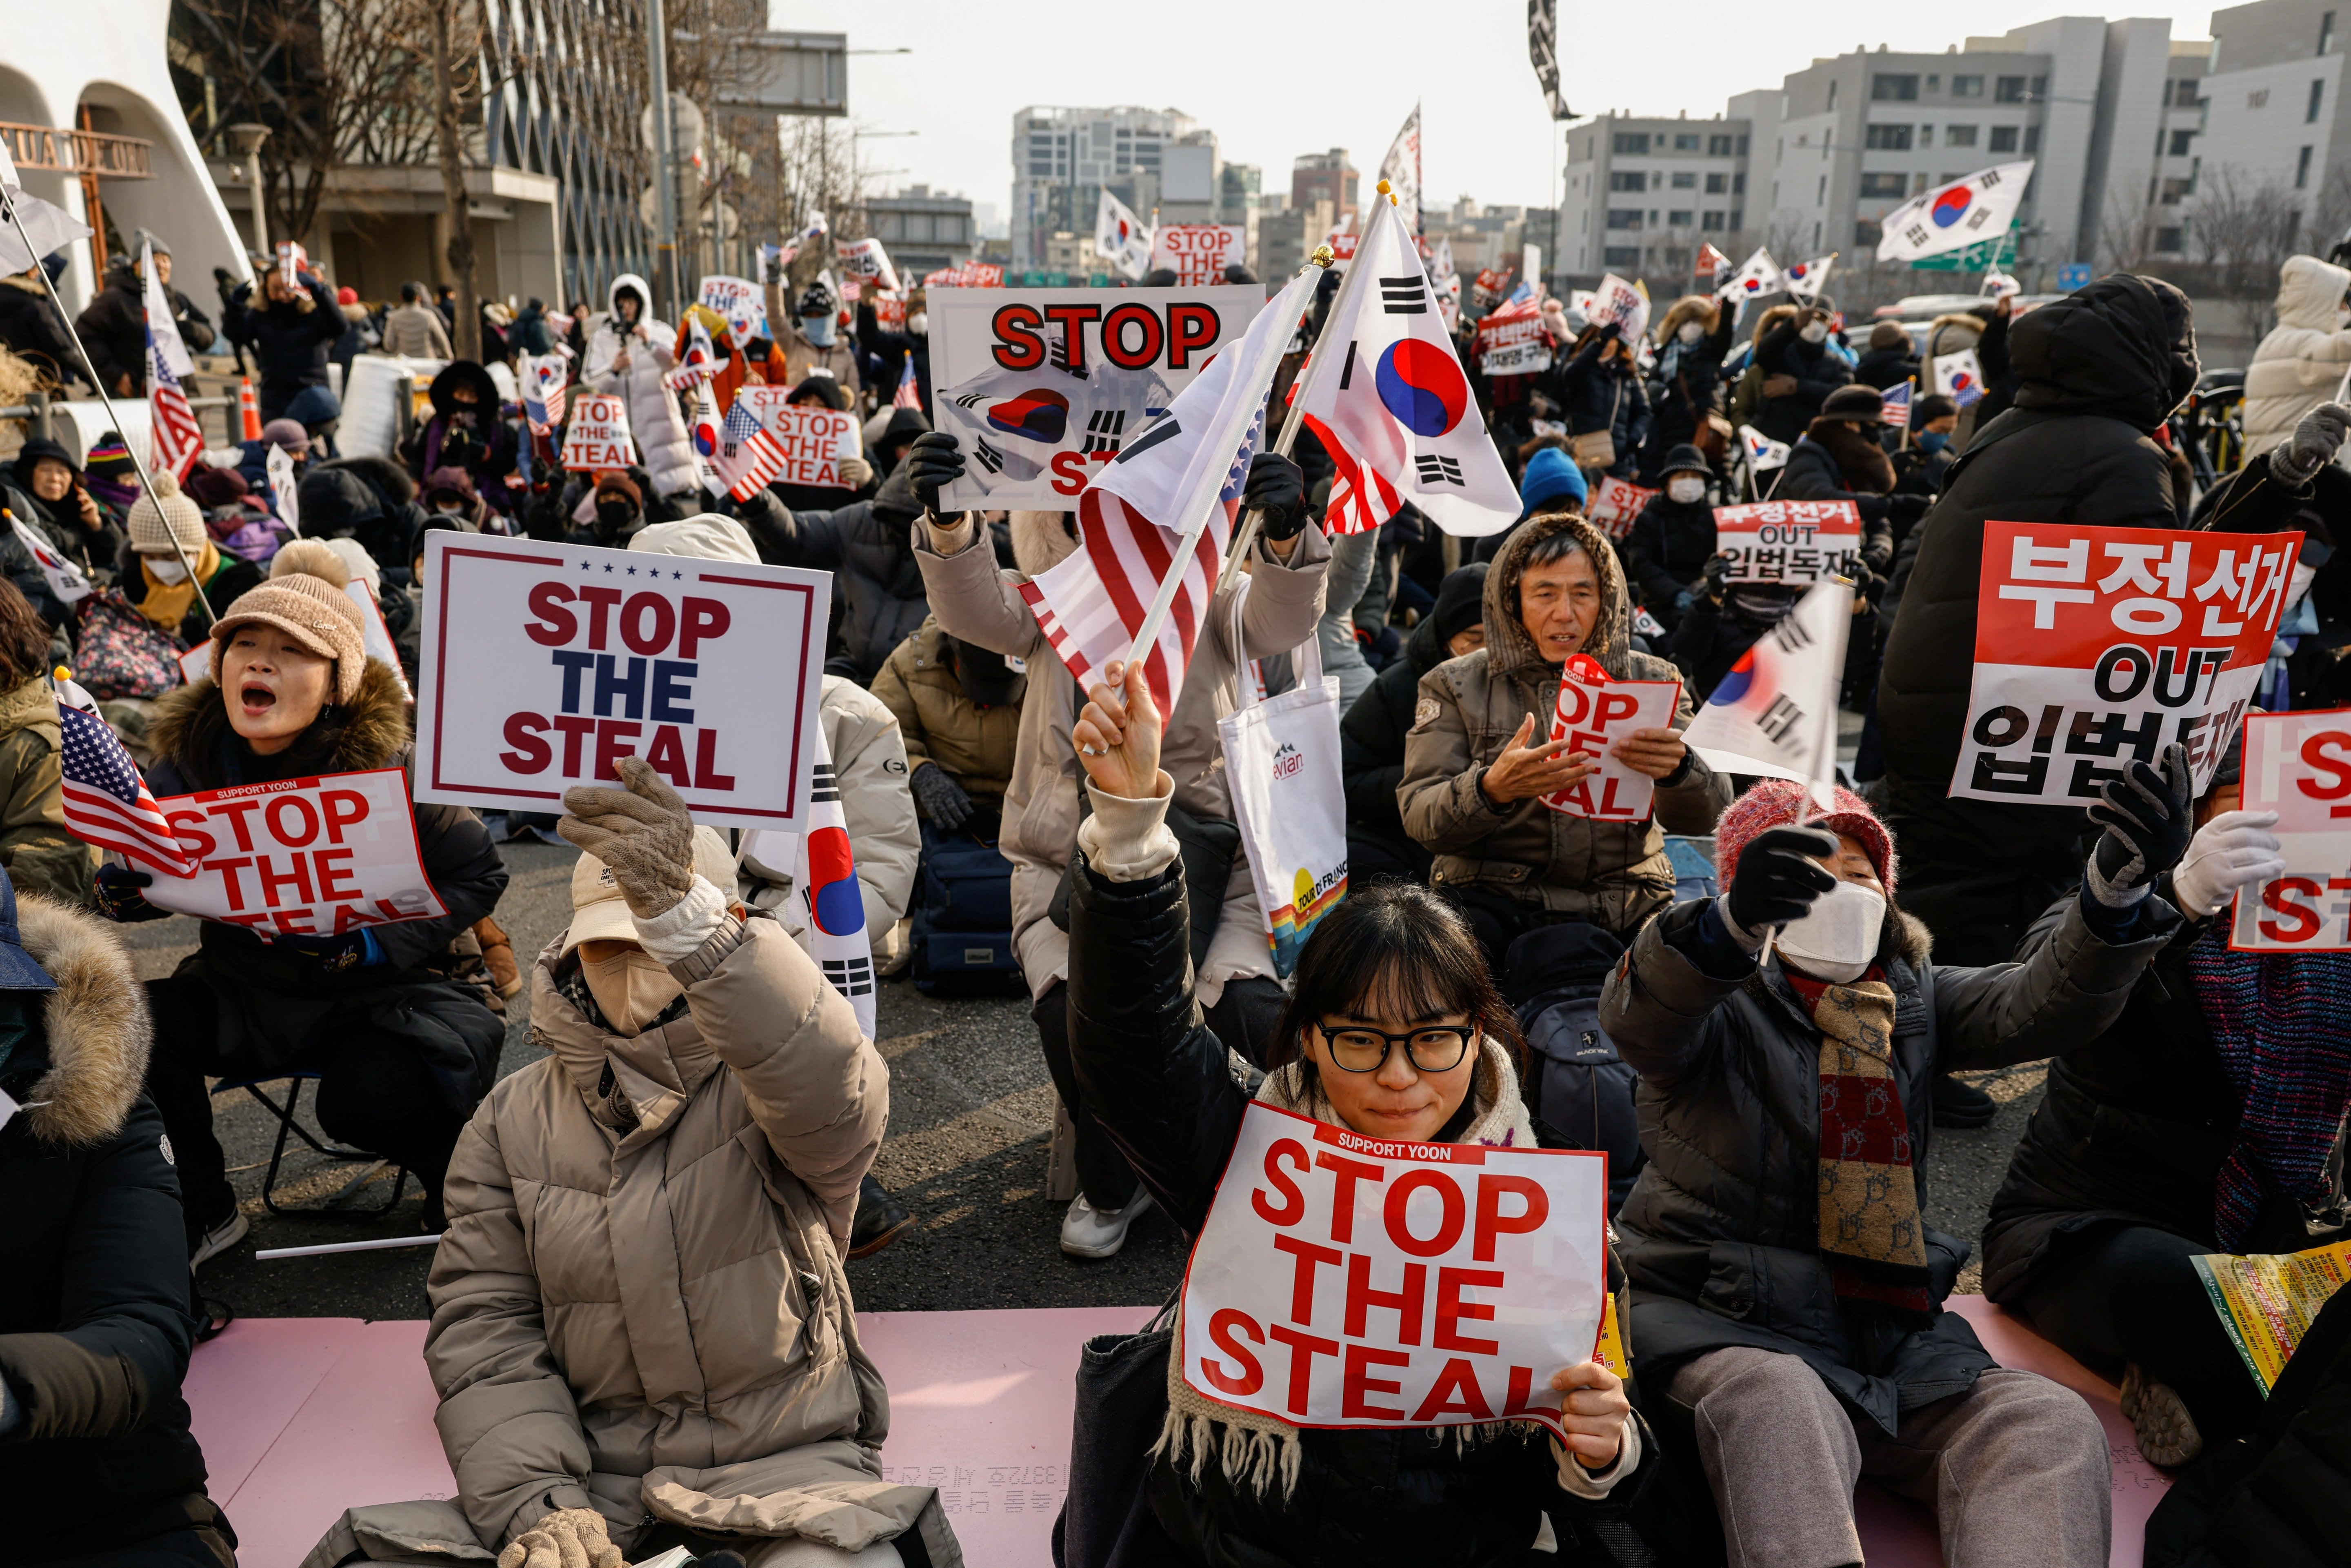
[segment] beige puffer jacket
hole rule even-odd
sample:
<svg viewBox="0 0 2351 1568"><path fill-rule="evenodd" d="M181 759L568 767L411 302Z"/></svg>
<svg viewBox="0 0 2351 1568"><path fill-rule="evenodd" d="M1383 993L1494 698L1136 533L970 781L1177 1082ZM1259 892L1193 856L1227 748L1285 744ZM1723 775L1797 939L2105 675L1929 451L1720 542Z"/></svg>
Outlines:
<svg viewBox="0 0 2351 1568"><path fill-rule="evenodd" d="M556 1509L595 1507L625 1553L651 1516L700 1531L813 1538L852 1552L919 1526L935 1563L961 1561L930 1489L883 1483L877 1456L890 1422L883 1382L861 1349L841 1260L862 1178L877 1153L888 1115L888 1070L844 1000L772 918L734 916L672 972L685 984L686 1015L628 1040L604 1033L566 998L555 977L560 937L541 955L534 973L533 1032L553 1053L498 1083L463 1134L448 1173L447 1221L428 1283L434 1313L424 1354L441 1400L436 1419L472 1531L494 1551Z"/></svg>
<svg viewBox="0 0 2351 1568"><path fill-rule="evenodd" d="M966 519L951 531L914 522L915 553L934 617L951 636L1029 663L1015 765L1005 800L1000 850L1012 863L1011 897L1015 950L1033 996L1040 996L1068 974L1068 936L1048 917L1048 908L1074 851L1080 821L1080 769L1071 736L1076 716L1075 687L1019 592L1019 583L1053 565L1075 548L1057 512L1013 512L1012 535L1018 571L1005 571ZM1231 599L1238 585L1217 594L1165 734L1162 767L1175 781L1175 802L1194 814L1228 820L1231 814L1217 722L1237 706ZM1290 653L1315 633L1330 548L1319 529L1308 528L1286 563L1257 543L1241 622L1247 658ZM1236 857L1216 936L1195 980L1201 1005L1215 1007L1229 978L1274 976L1264 922L1245 857Z"/></svg>
<svg viewBox="0 0 2351 1568"><path fill-rule="evenodd" d="M1602 821L1568 815L1529 799L1497 813L1480 791L1479 781L1530 714L1537 716L1537 736L1548 735L1559 689L1560 667L1546 661L1519 619L1518 585L1533 546L1560 533L1574 533L1598 569L1601 607L1586 647L1617 679L1678 679L1669 662L1630 650L1624 632L1622 570L1605 536L1572 513L1534 517L1511 534L1493 563L1484 589L1486 646L1438 665L1423 676L1397 796L1406 832L1435 853L1434 883L1484 887L1555 915L1590 921L1625 937L1672 901L1675 879L1662 845L1664 831L1707 834L1733 797L1729 780L1692 752L1687 773L1676 786L1657 785L1652 821L1636 823ZM1673 725L1684 728L1695 715L1685 687Z"/></svg>
<svg viewBox="0 0 2351 1568"><path fill-rule="evenodd" d="M2338 308L2351 285L2351 272L2312 256L2297 255L2283 262L2275 306L2279 323L2262 339L2245 374L2243 421L2247 458L2258 456L2289 439L2300 420L2321 403L2333 400L2351 363L2351 335Z"/></svg>

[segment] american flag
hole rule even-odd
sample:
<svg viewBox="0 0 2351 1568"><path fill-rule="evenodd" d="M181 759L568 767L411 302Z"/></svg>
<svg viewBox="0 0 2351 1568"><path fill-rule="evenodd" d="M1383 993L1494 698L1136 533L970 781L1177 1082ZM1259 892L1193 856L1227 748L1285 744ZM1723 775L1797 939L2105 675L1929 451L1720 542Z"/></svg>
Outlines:
<svg viewBox="0 0 2351 1568"><path fill-rule="evenodd" d="M789 459L781 446L743 402L738 400L729 410L720 428L718 443L708 460L735 501L745 501L782 473Z"/></svg>
<svg viewBox="0 0 2351 1568"><path fill-rule="evenodd" d="M1907 381L1898 387L1888 390L1883 395L1883 408L1882 418L1884 425L1890 428L1906 428L1909 422L1915 388L1915 382Z"/></svg>
<svg viewBox="0 0 2351 1568"><path fill-rule="evenodd" d="M185 479L204 447L202 431L184 392L156 340L152 326L146 332L152 428L152 457L154 467L172 473L175 479Z"/></svg>
<svg viewBox="0 0 2351 1568"><path fill-rule="evenodd" d="M79 839L102 850L116 852L172 877L192 877L199 867L180 843L126 750L104 720L65 701L57 702L62 739L62 807L68 828Z"/></svg>
<svg viewBox="0 0 2351 1568"><path fill-rule="evenodd" d="M913 355L910 351L904 358L901 378L893 400L893 407L920 410L919 389L915 375Z"/></svg>
<svg viewBox="0 0 2351 1568"><path fill-rule="evenodd" d="M568 399L568 370L559 355L538 357L526 354L519 357L525 415L535 434L546 434L562 422Z"/></svg>

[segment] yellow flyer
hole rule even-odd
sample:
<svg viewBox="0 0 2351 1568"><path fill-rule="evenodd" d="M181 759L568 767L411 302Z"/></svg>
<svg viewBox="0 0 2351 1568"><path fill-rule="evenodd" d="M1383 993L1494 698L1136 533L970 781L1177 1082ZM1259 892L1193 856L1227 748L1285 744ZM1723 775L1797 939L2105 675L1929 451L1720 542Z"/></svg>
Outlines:
<svg viewBox="0 0 2351 1568"><path fill-rule="evenodd" d="M2351 1242L2342 1242L2293 1254L2198 1256L2193 1262L2235 1347L2265 1396L2308 1328L2333 1293L2351 1277Z"/></svg>

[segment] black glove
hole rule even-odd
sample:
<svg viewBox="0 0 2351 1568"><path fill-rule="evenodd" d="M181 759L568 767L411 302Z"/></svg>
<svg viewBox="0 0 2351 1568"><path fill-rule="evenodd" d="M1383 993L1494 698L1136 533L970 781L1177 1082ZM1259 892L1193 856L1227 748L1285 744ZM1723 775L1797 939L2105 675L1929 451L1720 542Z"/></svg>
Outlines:
<svg viewBox="0 0 2351 1568"><path fill-rule="evenodd" d="M1766 831L1749 842L1740 852L1726 901L1730 920L1750 935L1802 918L1819 897L1834 888L1836 879L1813 857L1836 855L1840 847L1836 836L1822 829L1784 827Z"/></svg>
<svg viewBox="0 0 2351 1568"><path fill-rule="evenodd" d="M108 920L123 924L167 918L172 912L157 908L147 901L142 890L153 883L151 873L125 866L110 864L99 867L95 875L91 891L99 911Z"/></svg>
<svg viewBox="0 0 2351 1568"><path fill-rule="evenodd" d="M1702 569L1704 590L1708 596L1719 600L1725 590L1729 560L1726 554L1717 553L1707 560Z"/></svg>
<svg viewBox="0 0 2351 1568"><path fill-rule="evenodd" d="M1279 454L1262 451L1252 459L1243 491L1243 507L1263 512L1261 528L1265 538L1278 542L1294 538L1305 526L1303 474L1299 465Z"/></svg>
<svg viewBox="0 0 2351 1568"><path fill-rule="evenodd" d="M2137 904L2158 877L2175 868L2184 857L2194 829L2191 811L2191 773L2185 747L2174 742L2161 753L2161 771L2135 759L2121 779L2108 781L2102 789L2100 801L2087 809L2087 817L2105 829L2095 847L2085 874L2085 888L2099 903L2115 909Z"/></svg>
<svg viewBox="0 0 2351 1568"><path fill-rule="evenodd" d="M972 815L973 808L969 794L936 764L927 762L915 768L910 781L913 793L926 816L938 827L951 831L961 827Z"/></svg>
<svg viewBox="0 0 2351 1568"><path fill-rule="evenodd" d="M964 476L967 464L954 434L932 430L917 437L905 457L907 476L916 497L934 517L942 517L938 490Z"/></svg>
<svg viewBox="0 0 2351 1568"><path fill-rule="evenodd" d="M1897 524L1916 522L1930 509L1933 504L1933 497L1913 492L1897 492L1889 497L1889 518Z"/></svg>

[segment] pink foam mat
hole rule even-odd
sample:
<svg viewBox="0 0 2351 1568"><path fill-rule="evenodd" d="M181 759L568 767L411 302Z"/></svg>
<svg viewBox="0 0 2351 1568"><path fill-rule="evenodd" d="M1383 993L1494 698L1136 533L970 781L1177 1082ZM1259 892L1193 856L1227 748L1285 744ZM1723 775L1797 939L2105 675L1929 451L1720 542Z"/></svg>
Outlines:
<svg viewBox="0 0 2351 1568"><path fill-rule="evenodd" d="M212 1474L211 1489L238 1529L242 1568L294 1568L347 1507L451 1494L454 1486L433 1425L434 1396L422 1360L423 1321L241 1320L195 1354L185 1389ZM972 1568L1030 1568L1050 1562L1049 1531L1067 1489L1074 1373L1084 1339L1139 1327L1152 1308L861 1313L862 1342L892 1389L893 1427L882 1458L889 1479L936 1486ZM2169 1482L2138 1454L2113 1387L1980 1297L1954 1297L1949 1305L1967 1316L2000 1363L2040 1373L2084 1395L2106 1427L2115 1460L2113 1564L2139 1563L2146 1520ZM1865 1483L1855 1506L1870 1563L1877 1568L1937 1568L1942 1562L1930 1513Z"/></svg>

